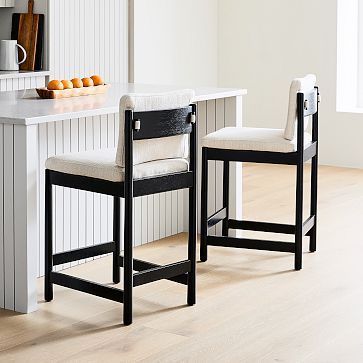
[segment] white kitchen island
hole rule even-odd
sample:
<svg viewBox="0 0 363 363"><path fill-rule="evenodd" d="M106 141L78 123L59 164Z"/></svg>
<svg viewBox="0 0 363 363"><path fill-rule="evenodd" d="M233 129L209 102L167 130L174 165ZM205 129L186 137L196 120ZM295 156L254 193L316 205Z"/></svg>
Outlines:
<svg viewBox="0 0 363 363"><path fill-rule="evenodd" d="M59 100L42 100L37 97L35 90L4 92L0 93L0 308L26 313L37 310L37 296L36 279L43 275L44 235L44 161L50 156L63 153L116 147L118 134L118 104L122 95L128 93L144 93L174 90L181 87L128 84L112 84L107 94ZM97 194L55 187L54 217L55 221L54 235L55 253L112 240L112 198ZM187 201L185 190L135 198L134 233L134 246L139 245L187 230L187 219L184 212ZM242 126L242 97L248 92L240 89L197 88L195 101L198 105L198 127L199 139L204 135L226 126ZM209 203L211 208L221 207L222 164L216 163L209 168ZM241 213L241 176L240 166L233 166L231 178L231 214L237 216ZM57 267L63 269L76 265L72 263Z"/></svg>

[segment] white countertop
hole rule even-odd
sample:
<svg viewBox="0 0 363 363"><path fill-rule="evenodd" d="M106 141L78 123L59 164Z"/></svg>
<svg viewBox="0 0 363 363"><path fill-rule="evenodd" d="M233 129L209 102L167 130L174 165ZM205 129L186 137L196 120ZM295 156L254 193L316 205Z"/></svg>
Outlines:
<svg viewBox="0 0 363 363"><path fill-rule="evenodd" d="M28 125L43 123L67 119L86 117L114 113L119 112L119 101L122 95L130 93L141 93L164 92L183 88L176 86L166 86L133 84L113 84L105 95L98 95L86 96L55 100L50 100L40 99L35 90L0 92L0 123ZM233 97L247 94L247 90L241 89L211 88L195 88L196 95L194 102L223 98Z"/></svg>
<svg viewBox="0 0 363 363"><path fill-rule="evenodd" d="M0 71L0 80L5 79L23 78L28 77L44 77L50 75L50 72L48 71Z"/></svg>

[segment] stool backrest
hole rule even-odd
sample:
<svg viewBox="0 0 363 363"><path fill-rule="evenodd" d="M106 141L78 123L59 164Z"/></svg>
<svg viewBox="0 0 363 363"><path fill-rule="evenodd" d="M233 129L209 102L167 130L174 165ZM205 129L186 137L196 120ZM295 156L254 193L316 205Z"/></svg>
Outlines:
<svg viewBox="0 0 363 363"><path fill-rule="evenodd" d="M134 133L133 140L133 165L147 162L157 160L173 158L188 158L189 154L189 150L188 133L191 133L191 125L189 117L192 112L191 103L194 97L194 90L185 89L171 92L152 94L131 94L123 96L120 101L120 116L119 136L116 160L118 166L125 167L125 130L126 114L132 112L132 118L135 123L134 128L139 129Z"/></svg>
<svg viewBox="0 0 363 363"><path fill-rule="evenodd" d="M309 108L313 107L316 102L317 104L317 97L314 98L314 93L316 96L316 92L314 91L316 84L316 76L312 74L309 74L303 78L297 78L293 80L290 87L289 100L287 121L284 134L284 138L288 140L293 140L296 136L297 112L297 97L298 93L306 94L310 101ZM305 124L305 129L307 128L309 119L307 117L314 113L305 114L306 119Z"/></svg>

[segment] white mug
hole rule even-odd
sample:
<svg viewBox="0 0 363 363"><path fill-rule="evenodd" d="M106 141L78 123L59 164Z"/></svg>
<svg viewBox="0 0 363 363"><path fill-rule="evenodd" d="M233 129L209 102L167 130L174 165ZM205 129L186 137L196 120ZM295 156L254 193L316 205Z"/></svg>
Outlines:
<svg viewBox="0 0 363 363"><path fill-rule="evenodd" d="M27 58L27 54L24 48L19 44L18 45L16 40L0 40L0 70L5 71L19 71L19 65L25 62L26 58ZM19 62L18 57L18 48L20 48L24 55L23 59Z"/></svg>

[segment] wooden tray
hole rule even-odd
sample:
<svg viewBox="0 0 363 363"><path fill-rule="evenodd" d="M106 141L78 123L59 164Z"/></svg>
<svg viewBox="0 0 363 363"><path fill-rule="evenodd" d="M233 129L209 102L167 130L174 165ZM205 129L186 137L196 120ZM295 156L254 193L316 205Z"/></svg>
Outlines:
<svg viewBox="0 0 363 363"><path fill-rule="evenodd" d="M46 87L42 88L37 88L36 90L40 98L47 99L57 99L75 97L93 95L106 93L110 85L105 84L107 85L103 85L88 87L70 89L60 90L48 90Z"/></svg>

